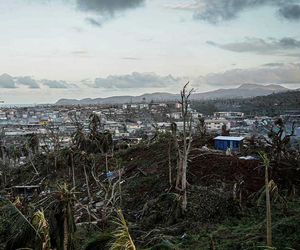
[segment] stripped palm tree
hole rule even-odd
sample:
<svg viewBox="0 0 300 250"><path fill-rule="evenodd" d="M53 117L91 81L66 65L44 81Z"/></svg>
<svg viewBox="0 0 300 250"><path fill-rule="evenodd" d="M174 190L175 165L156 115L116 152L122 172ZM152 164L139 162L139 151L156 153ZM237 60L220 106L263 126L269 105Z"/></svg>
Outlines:
<svg viewBox="0 0 300 250"><path fill-rule="evenodd" d="M87 189L88 196L91 203L92 199L91 193L89 187L89 179L87 170L86 165L87 167L87 158L88 158L87 154L88 150L90 147L91 141L85 134L81 125L78 125L75 133L73 134L72 139L73 144L72 151L72 163L73 181L73 185L75 188L75 179L74 170L75 172L74 160L75 158L79 158L78 162L82 162L81 167L83 168Z"/></svg>
<svg viewBox="0 0 300 250"><path fill-rule="evenodd" d="M108 165L108 153L111 149L112 151L113 141L112 136L110 132L108 131L103 132L105 133L101 133L100 145L101 149L100 147L102 153L105 154L105 160L106 172L110 171L109 170Z"/></svg>
<svg viewBox="0 0 300 250"><path fill-rule="evenodd" d="M181 107L181 114L183 121L183 128L182 133L177 133L177 126L174 122L171 128L174 139L174 143L176 148L178 152L178 161L179 163L177 169L176 189L182 193L182 211L185 213L187 210L187 171L189 154L191 150L192 136L192 118L189 107L190 101L190 97L194 89L188 90L189 81L184 86L180 93L181 98L178 102ZM182 140L182 143L178 143L178 139ZM179 139L178 137L179 134Z"/></svg>
<svg viewBox="0 0 300 250"><path fill-rule="evenodd" d="M52 195L48 199L44 200L44 205L48 204L49 205L45 208L50 210L54 220L56 220L57 227L56 234L56 244L58 249L69 250L75 249L73 242L74 238L74 234L76 230L76 227L74 217L74 210L75 194L74 189L69 189L66 183L62 185L58 185L58 190L52 193Z"/></svg>
<svg viewBox="0 0 300 250"><path fill-rule="evenodd" d="M36 134L32 134L28 135L27 141L24 146L24 150L26 151L28 159L34 170L36 175L40 174L39 173L33 162L33 160L34 156L38 153L39 149L39 139Z"/></svg>
<svg viewBox="0 0 300 250"><path fill-rule="evenodd" d="M135 244L134 243L129 232L129 228L128 227L125 219L123 214L121 210L120 209L116 211L118 216L117 218L114 222L115 225L117 225L117 227L115 231L113 233L114 242L112 244L110 248L110 250L136 250Z"/></svg>
<svg viewBox="0 0 300 250"><path fill-rule="evenodd" d="M88 144L86 150L89 153L97 153L101 151L101 147L102 133L100 132L101 128L101 121L99 116L93 113L93 114L90 115L89 120L89 131L90 129L88 136Z"/></svg>
<svg viewBox="0 0 300 250"><path fill-rule="evenodd" d="M270 192L269 177L268 170L270 166L270 161L266 153L260 153L260 156L263 162L263 164L265 168L265 189L266 207L266 222L267 240L267 245L268 247L272 247L272 229L271 210Z"/></svg>

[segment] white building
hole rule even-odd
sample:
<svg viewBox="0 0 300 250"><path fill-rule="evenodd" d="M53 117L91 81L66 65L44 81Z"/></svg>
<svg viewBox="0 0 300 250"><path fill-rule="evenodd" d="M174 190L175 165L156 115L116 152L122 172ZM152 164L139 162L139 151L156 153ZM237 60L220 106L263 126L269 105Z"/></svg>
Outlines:
<svg viewBox="0 0 300 250"><path fill-rule="evenodd" d="M0 111L0 119L2 120L6 120L7 119L6 114L6 112L2 111Z"/></svg>
<svg viewBox="0 0 300 250"><path fill-rule="evenodd" d="M121 126L118 122L114 121L105 121L104 126L104 130L107 130L111 132L111 133L115 133L116 130L120 128L118 127L122 127Z"/></svg>
<svg viewBox="0 0 300 250"><path fill-rule="evenodd" d="M173 112L169 114L166 115L169 117L175 119L179 119L183 116L181 116L181 112Z"/></svg>
<svg viewBox="0 0 300 250"><path fill-rule="evenodd" d="M230 125L229 121L228 121L225 119L212 119L208 120L205 120L205 124L208 131L216 131L221 130L223 125L226 125L226 129L230 129Z"/></svg>
<svg viewBox="0 0 300 250"><path fill-rule="evenodd" d="M135 132L137 130L141 129L141 126L143 125L136 123L127 123L126 126L127 131L130 133Z"/></svg>
<svg viewBox="0 0 300 250"><path fill-rule="evenodd" d="M140 103L142 104L139 104L140 109L149 109L149 104L145 103Z"/></svg>
<svg viewBox="0 0 300 250"><path fill-rule="evenodd" d="M214 112L214 117L219 118L240 118L244 117L244 113L240 112Z"/></svg>
<svg viewBox="0 0 300 250"><path fill-rule="evenodd" d="M256 120L254 119L244 119L244 123L245 121L246 125L251 126L255 124Z"/></svg>

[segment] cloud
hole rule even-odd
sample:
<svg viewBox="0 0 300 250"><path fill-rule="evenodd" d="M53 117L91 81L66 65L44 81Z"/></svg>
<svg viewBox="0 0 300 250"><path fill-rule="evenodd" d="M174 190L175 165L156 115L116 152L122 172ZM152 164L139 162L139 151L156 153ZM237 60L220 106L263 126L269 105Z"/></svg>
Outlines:
<svg viewBox="0 0 300 250"><path fill-rule="evenodd" d="M300 50L300 40L295 39L290 37L285 37L280 39L270 38L266 39L246 37L243 41L239 42L235 42L223 44L210 41L205 42L212 46L214 46L222 49L231 51L236 52L251 52L259 54L270 54L277 53L290 56L291 55L286 54L286 51L291 50Z"/></svg>
<svg viewBox="0 0 300 250"><path fill-rule="evenodd" d="M79 87L75 84L69 83L65 81L61 80L46 80L48 79L36 80L34 79L30 76L24 76L14 77L10 75L5 73L5 74L0 75L0 88L4 88L13 89L20 87L20 85L23 85L28 87L31 89L39 89L41 86L41 84L50 88L55 89L57 89L78 88Z"/></svg>
<svg viewBox="0 0 300 250"><path fill-rule="evenodd" d="M195 1L196 2L178 2L174 4L167 4L163 6L166 8L177 10L185 10L187 11L194 10L192 11L196 10L202 6L204 5L199 2Z"/></svg>
<svg viewBox="0 0 300 250"><path fill-rule="evenodd" d="M20 77L16 77L16 83L19 84L23 85L28 86L28 87L33 89L40 88L39 84L34 79L29 76L24 76Z"/></svg>
<svg viewBox="0 0 300 250"><path fill-rule="evenodd" d="M247 69L235 69L223 72L224 73L217 73L209 74L203 77L199 77L196 81L200 86L203 83L210 85L222 86L226 86L239 85L245 83L257 83L255 84L263 83L286 84L293 84L300 83L300 63L292 63L281 65L282 64L273 65L273 67L268 67L271 65L267 65L264 67L253 68Z"/></svg>
<svg viewBox="0 0 300 250"><path fill-rule="evenodd" d="M64 89L77 87L78 86L74 84L70 84L65 81L59 80L50 80L44 79L40 81L42 82L42 84L50 88L55 89Z"/></svg>
<svg viewBox="0 0 300 250"><path fill-rule="evenodd" d="M120 59L125 60L141 60L141 58L135 57L123 57Z"/></svg>
<svg viewBox="0 0 300 250"><path fill-rule="evenodd" d="M228 21L237 18L241 12L265 6L269 6L276 9L275 13L279 13L282 17L289 20L293 20L300 19L300 5L298 5L299 1L297 0L195 0L192 2L184 2L166 6L173 9L194 11L194 19L204 20L211 23L215 24L224 21Z"/></svg>
<svg viewBox="0 0 300 250"><path fill-rule="evenodd" d="M77 0L77 6L79 10L83 11L96 13L100 14L114 16L115 12L120 12L129 9L136 8L142 5L145 1L146 0Z"/></svg>
<svg viewBox="0 0 300 250"><path fill-rule="evenodd" d="M176 78L171 75L164 76L160 76L154 73L143 73L133 72L132 74L122 75L112 75L105 78L96 78L92 84L86 84L92 87L96 88L113 89L124 89L129 88L127 89L138 88L160 88L169 87L173 85L176 85L180 82L180 78Z"/></svg>
<svg viewBox="0 0 300 250"><path fill-rule="evenodd" d="M74 50L76 51L72 51L71 54L76 55L87 55L88 53L88 51L84 50Z"/></svg>
<svg viewBox="0 0 300 250"><path fill-rule="evenodd" d="M76 32L81 33L85 30L83 28L74 26L75 27L73 27L70 29Z"/></svg>
<svg viewBox="0 0 300 250"><path fill-rule="evenodd" d="M16 85L13 77L5 73L5 74L0 75L0 88L8 88L12 89L13 88L17 88L17 86Z"/></svg>
<svg viewBox="0 0 300 250"><path fill-rule="evenodd" d="M286 64L282 63L268 63L261 65L264 67L274 67L283 66Z"/></svg>
<svg viewBox="0 0 300 250"><path fill-rule="evenodd" d="M102 22L99 21L94 18L89 17L85 19L87 23L88 23L93 26L100 27L102 27Z"/></svg>
<svg viewBox="0 0 300 250"><path fill-rule="evenodd" d="M300 18L300 5L295 4L293 5L289 5L282 7L279 11L280 14L285 18L291 20L299 20Z"/></svg>
<svg viewBox="0 0 300 250"><path fill-rule="evenodd" d="M300 58L300 52L298 53L287 53L286 56L293 57L295 57Z"/></svg>
<svg viewBox="0 0 300 250"><path fill-rule="evenodd" d="M91 56L88 51L84 50L74 50L76 51L72 51L69 53L75 56L82 57L91 57Z"/></svg>

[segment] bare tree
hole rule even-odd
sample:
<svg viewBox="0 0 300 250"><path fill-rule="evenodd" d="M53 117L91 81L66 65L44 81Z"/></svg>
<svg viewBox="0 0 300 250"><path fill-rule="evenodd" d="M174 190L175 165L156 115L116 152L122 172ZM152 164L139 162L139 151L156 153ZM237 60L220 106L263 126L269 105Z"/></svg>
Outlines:
<svg viewBox="0 0 300 250"><path fill-rule="evenodd" d="M179 102L181 106L181 113L183 121L183 130L181 134L180 133L178 138L177 127L175 123L172 124L172 131L174 139L174 142L178 152L178 165L177 170L176 187L182 194L182 211L185 212L187 208L187 173L188 157L190 152L192 140L192 119L191 115L189 111L189 100L190 96L195 89L187 89L189 82L187 82L184 86L180 93L181 98ZM181 142L179 144L178 140L179 138Z"/></svg>
<svg viewBox="0 0 300 250"><path fill-rule="evenodd" d="M268 247L272 247L272 228L271 209L270 193L269 186L269 177L268 170L270 166L270 161L266 154L264 153L260 153L260 156L263 161L263 162L265 169L265 187L266 205L266 222L267 240L267 245Z"/></svg>
<svg viewBox="0 0 300 250"><path fill-rule="evenodd" d="M171 153L172 145L171 140L169 140L168 155L168 160L169 174L168 172L169 178L169 183L171 189L172 186L172 168Z"/></svg>
<svg viewBox="0 0 300 250"><path fill-rule="evenodd" d="M284 122L282 118L279 118L274 121L274 125L272 125L269 131L268 136L267 145L271 146L275 160L277 163L281 161L282 157L287 155L287 151L288 145L290 142L290 137L294 135L295 129L295 122L292 123L291 130L289 134L287 130Z"/></svg>
<svg viewBox="0 0 300 250"><path fill-rule="evenodd" d="M59 151L61 147L62 139L63 138L60 138L58 127L55 127L54 124L50 123L47 127L46 126L47 132L43 139L44 139L44 143L47 145L49 142L53 150L54 160L54 169L55 173L57 170L57 166Z"/></svg>
<svg viewBox="0 0 300 250"><path fill-rule="evenodd" d="M197 132L198 132L202 140L203 137L204 139L207 134L207 129L206 125L205 120L203 117L199 117L198 120L197 128Z"/></svg>

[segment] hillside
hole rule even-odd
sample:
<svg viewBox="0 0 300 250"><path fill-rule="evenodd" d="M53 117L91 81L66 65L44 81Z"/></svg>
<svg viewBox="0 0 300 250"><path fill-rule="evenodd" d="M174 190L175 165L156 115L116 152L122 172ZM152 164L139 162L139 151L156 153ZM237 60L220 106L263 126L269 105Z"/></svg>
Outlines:
<svg viewBox="0 0 300 250"><path fill-rule="evenodd" d="M122 185L118 186L118 180L114 179L110 185L103 177L105 170L105 159L98 154L96 166L92 167L95 154L82 159L74 158L76 170L75 174L77 196L75 210L77 230L74 234L74 249L94 250L99 249L110 249L108 241L112 239L111 233L113 226L109 221L113 219L113 213L107 217L102 216L110 211L110 205L106 206L106 201L110 196L103 198L105 193L104 188L115 187L116 195L121 195L121 200L112 200L111 204L122 207L126 219L130 228L130 232L138 248L151 250L164 249L222 249L226 250L237 249L257 249L265 244L265 211L263 203L259 206L259 198L264 182L264 172L258 160L243 160L235 156L228 156L220 152L201 150L201 144L199 138L195 138L190 156L188 176L189 183L188 192L188 210L184 216L180 211L180 194L174 187L170 187L168 179L168 160L169 141L167 137L161 136L158 140L151 144L144 143L124 150L116 151L114 156L108 157L108 164L111 171L118 170L117 161L122 164ZM289 199L286 204L279 199L272 202L274 245L279 249L299 249L300 244L299 237L300 233L299 220L300 209L298 196L294 195L294 199ZM29 182L33 185L41 182L44 190L53 190L57 183L72 182L71 172L68 168L68 148L59 152L57 162L57 171L48 172L46 165L53 169L53 155L45 156L40 155L35 158L34 162L41 174L32 179L31 164L26 168L15 170L10 181L15 185L25 184ZM281 194L283 189L288 181L295 184L299 174L297 171L274 168L270 176L278 186ZM89 205L83 164L87 164L90 191L92 201L91 210L88 214L83 208ZM171 156L172 174L175 180L176 162L176 153ZM98 226L80 224L91 219L99 219ZM51 218L53 212L46 205L45 214ZM233 196L235 184L237 187L238 197ZM15 249L14 246L23 247L22 242L7 249ZM49 229L53 230L58 226L54 224ZM38 206L39 202L34 201L33 205ZM22 211L27 211L24 206ZM211 248L212 244L216 247Z"/></svg>
<svg viewBox="0 0 300 250"><path fill-rule="evenodd" d="M247 114L260 115L266 115L273 116L283 114L287 111L292 110L300 110L300 90L293 91L289 91L277 93L269 94L271 95L252 97L254 98L231 98L225 99L225 98L213 100L197 101L193 100L192 107L200 112L206 114L211 114L217 111L239 111L243 112Z"/></svg>
<svg viewBox="0 0 300 250"><path fill-rule="evenodd" d="M226 89L218 89L218 90L201 93L196 93L192 94L191 99L194 100L204 100L226 98L245 98L249 97L262 96L280 92L288 91L289 89L283 87L279 85L273 85L275 84L267 85L248 84L244 84L236 88ZM179 94L162 93L158 92L158 93L145 94L138 96L115 96L104 98L98 98L94 99L88 98L79 100L73 99L61 99L56 102L56 105L75 105L82 104L80 105L99 104L113 104L132 103L146 101L146 102L155 101L175 101L179 99Z"/></svg>

